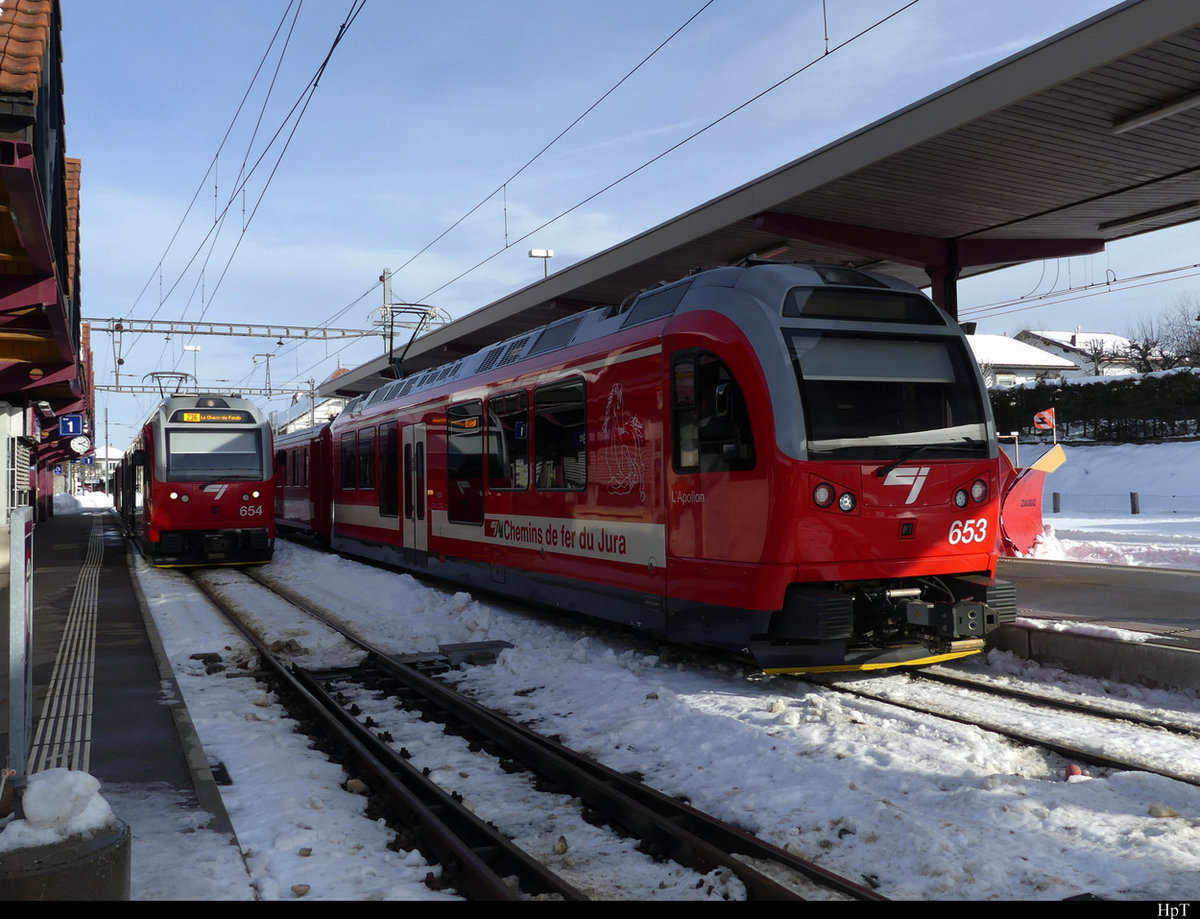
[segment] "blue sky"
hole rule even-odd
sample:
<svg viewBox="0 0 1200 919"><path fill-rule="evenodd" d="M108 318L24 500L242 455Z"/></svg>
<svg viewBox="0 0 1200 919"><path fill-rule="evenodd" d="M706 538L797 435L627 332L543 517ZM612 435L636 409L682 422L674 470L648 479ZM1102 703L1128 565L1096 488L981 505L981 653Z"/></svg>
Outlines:
<svg viewBox="0 0 1200 919"><path fill-rule="evenodd" d="M300 0L62 0L67 153L82 160L80 300L84 317L177 320L368 328L379 319L381 270L393 269L393 300L427 302L459 317L540 278L543 265L527 256L530 248L554 249L553 272L672 218L1113 5L1112 0L984 3L966 0L770 0L440 1ZM122 382L137 383L154 370L194 372L207 388L264 387L288 391L263 403L286 410L291 391L379 355L383 338L324 344L253 339L126 334L121 344ZM1059 288L1195 263L1196 231L1189 229L1113 246L1106 254L1026 267L962 284L962 310ZM1184 280L998 315L979 330L1012 333L1024 327L1128 331L1140 313L1155 314L1200 283ZM110 420L109 442L123 447L156 398L101 391L95 417ZM806 71L580 207L581 203L810 62ZM115 342L99 332L93 339L97 385L114 383ZM311 94L305 91L348 16L361 2ZM555 138L610 90L614 90L556 142Z"/></svg>

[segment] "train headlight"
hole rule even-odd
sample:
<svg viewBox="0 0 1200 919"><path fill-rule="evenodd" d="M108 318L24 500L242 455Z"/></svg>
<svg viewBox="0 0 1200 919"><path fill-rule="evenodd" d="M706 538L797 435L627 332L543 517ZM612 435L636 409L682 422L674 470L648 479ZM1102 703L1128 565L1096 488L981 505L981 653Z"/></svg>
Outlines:
<svg viewBox="0 0 1200 919"><path fill-rule="evenodd" d="M843 492L838 498L838 506L841 511L849 513L855 509L857 504L857 498L850 492Z"/></svg>
<svg viewBox="0 0 1200 919"><path fill-rule="evenodd" d="M815 488L812 495L814 503L818 506L823 508L828 507L833 503L836 494L833 486L827 483L822 483Z"/></svg>
<svg viewBox="0 0 1200 919"><path fill-rule="evenodd" d="M971 496L976 503L982 503L988 497L988 487L986 482L981 479L977 479L971 486Z"/></svg>
<svg viewBox="0 0 1200 919"><path fill-rule="evenodd" d="M969 496L967 490L964 488L959 488L954 495L954 502L955 506L961 509L967 507L969 500Z"/></svg>
<svg viewBox="0 0 1200 919"><path fill-rule="evenodd" d="M177 500L179 497L179 493L173 491L168 494L168 497L172 500Z"/></svg>
<svg viewBox="0 0 1200 919"><path fill-rule="evenodd" d="M255 490L251 492L251 497L257 500L260 496L260 492L257 490Z"/></svg>

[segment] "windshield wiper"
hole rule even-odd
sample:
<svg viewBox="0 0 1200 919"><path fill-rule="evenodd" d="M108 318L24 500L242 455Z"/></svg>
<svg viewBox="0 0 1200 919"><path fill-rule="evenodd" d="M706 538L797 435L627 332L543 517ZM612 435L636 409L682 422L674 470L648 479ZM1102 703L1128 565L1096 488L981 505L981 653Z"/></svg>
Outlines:
<svg viewBox="0 0 1200 919"><path fill-rule="evenodd" d="M931 445L925 444L916 447L908 451L887 465L881 467L875 471L875 475L880 478L884 477L891 471L912 457L929 448Z"/></svg>

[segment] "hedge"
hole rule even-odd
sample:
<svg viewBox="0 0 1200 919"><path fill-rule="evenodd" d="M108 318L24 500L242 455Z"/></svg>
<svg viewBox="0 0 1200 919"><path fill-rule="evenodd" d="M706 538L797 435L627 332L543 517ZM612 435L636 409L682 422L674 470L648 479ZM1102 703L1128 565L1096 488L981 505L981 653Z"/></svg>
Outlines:
<svg viewBox="0 0 1200 919"><path fill-rule="evenodd" d="M1034 415L1053 407L1056 416L1057 438L1120 442L1142 442L1197 435L1200 416L1200 368L1182 368L1178 370L1149 374L1107 378L1090 377L1080 381L1055 381L989 390L998 433L1018 432L1024 436L1047 433L1034 428Z"/></svg>

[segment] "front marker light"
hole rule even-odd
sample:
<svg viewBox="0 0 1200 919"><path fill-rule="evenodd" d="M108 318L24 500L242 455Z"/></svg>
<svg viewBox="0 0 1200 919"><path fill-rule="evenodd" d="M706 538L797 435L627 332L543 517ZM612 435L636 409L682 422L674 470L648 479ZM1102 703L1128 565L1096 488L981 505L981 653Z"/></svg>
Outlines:
<svg viewBox="0 0 1200 919"><path fill-rule="evenodd" d="M971 495L976 503L981 503L986 500L988 493L988 487L986 482L981 479L977 479L971 486Z"/></svg>
<svg viewBox="0 0 1200 919"><path fill-rule="evenodd" d="M857 498L850 492L843 492L838 499L838 506L841 511L848 513L854 510L857 504Z"/></svg>
<svg viewBox="0 0 1200 919"><path fill-rule="evenodd" d="M835 492L832 486L827 483L822 483L815 488L812 495L814 503L818 506L823 508L828 507L833 503L835 496Z"/></svg>
<svg viewBox="0 0 1200 919"><path fill-rule="evenodd" d="M961 509L967 506L969 499L968 493L966 489L960 488L955 492L954 499L955 506Z"/></svg>

